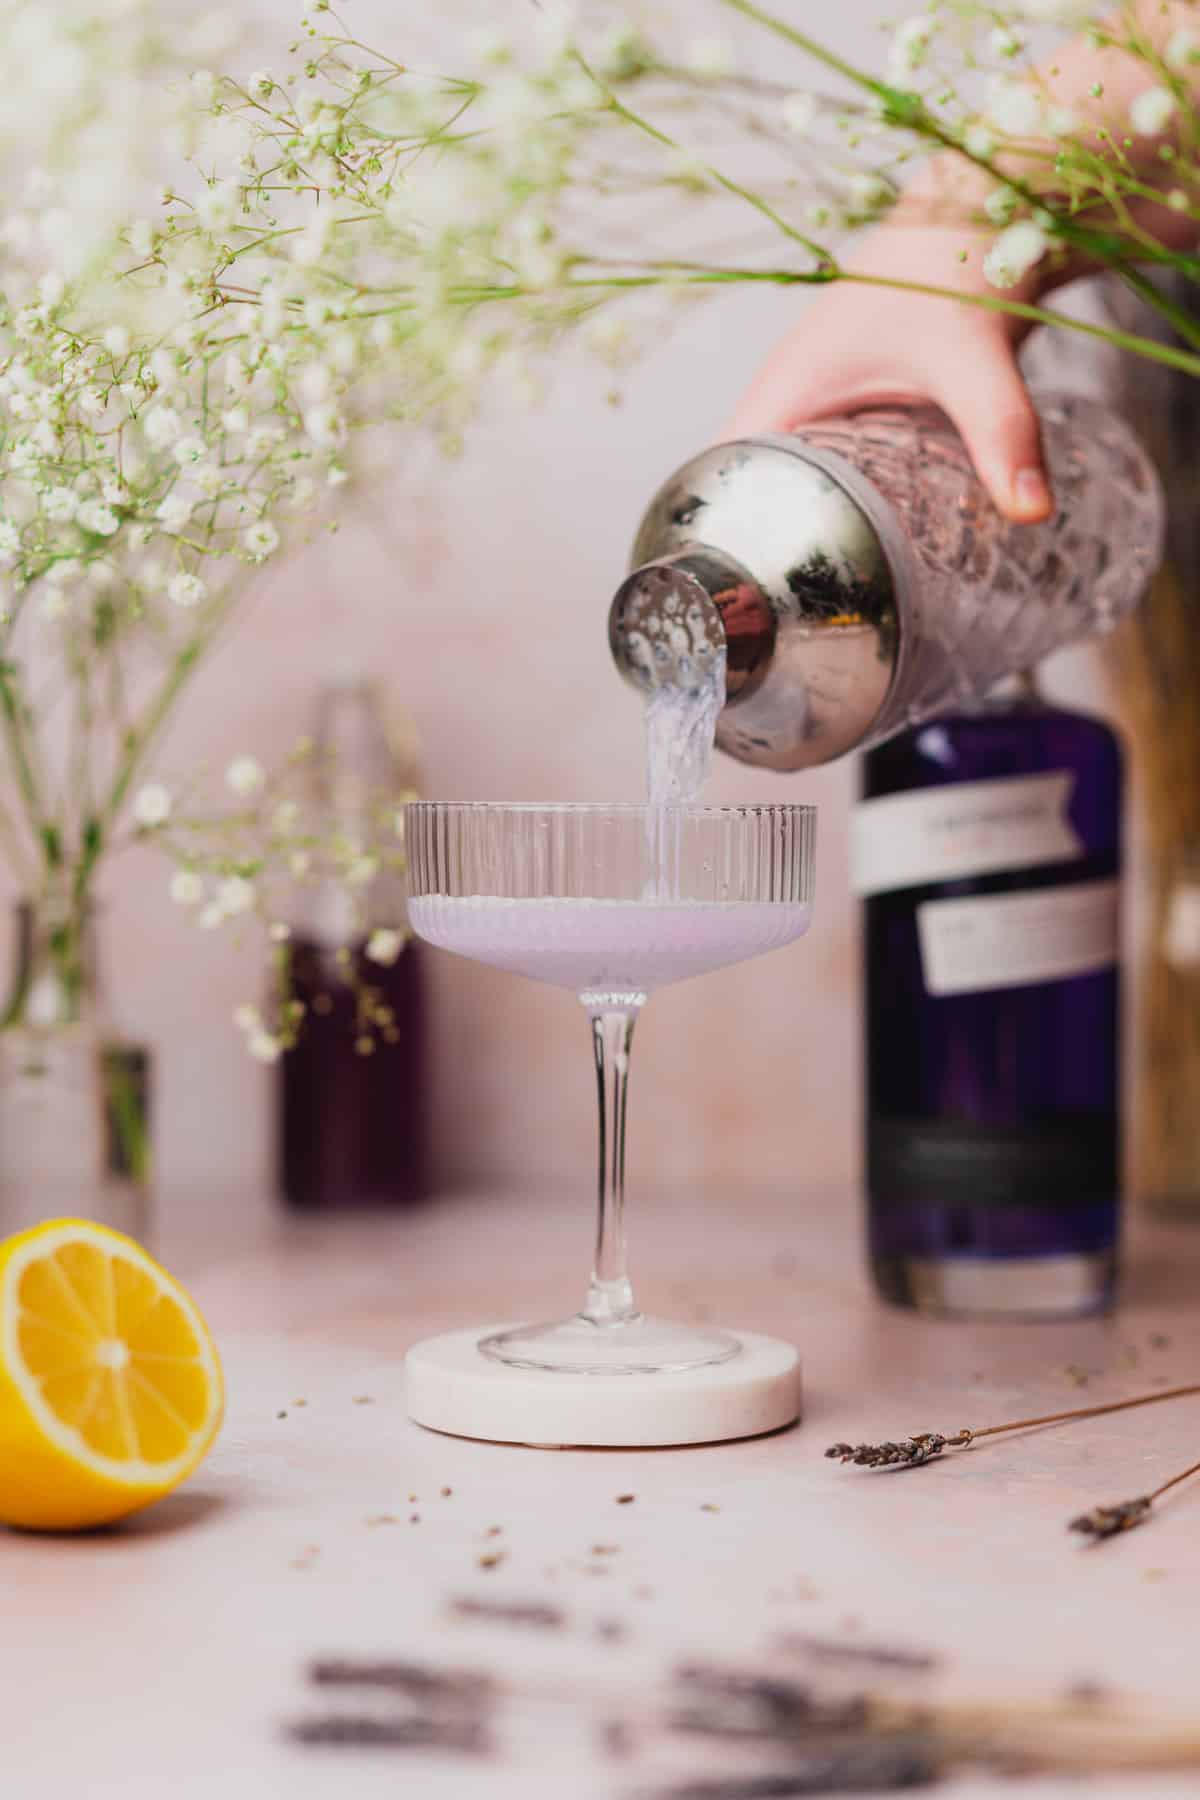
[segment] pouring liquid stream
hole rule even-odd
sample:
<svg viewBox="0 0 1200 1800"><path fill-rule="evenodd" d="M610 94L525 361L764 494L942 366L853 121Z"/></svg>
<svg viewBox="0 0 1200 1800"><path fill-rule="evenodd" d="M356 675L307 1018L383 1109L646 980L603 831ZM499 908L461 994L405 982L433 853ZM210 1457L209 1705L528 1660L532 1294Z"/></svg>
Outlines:
<svg viewBox="0 0 1200 1800"><path fill-rule="evenodd" d="M678 897L681 809L700 803L711 771L717 721L725 700L725 649L720 645L701 658L680 657L671 678L647 693L644 714L649 812L647 822L649 875L644 898L661 902Z"/></svg>

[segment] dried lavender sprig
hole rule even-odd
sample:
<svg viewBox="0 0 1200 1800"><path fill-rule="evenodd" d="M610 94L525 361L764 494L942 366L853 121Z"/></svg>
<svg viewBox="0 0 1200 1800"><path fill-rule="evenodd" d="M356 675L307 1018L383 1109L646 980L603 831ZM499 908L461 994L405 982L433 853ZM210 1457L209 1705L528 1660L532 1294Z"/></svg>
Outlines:
<svg viewBox="0 0 1200 1800"><path fill-rule="evenodd" d="M1200 1462L1196 1462L1147 1494L1125 1501L1105 1506L1098 1506L1070 1521L1068 1529L1089 1537L1096 1541L1120 1534L1141 1524L1149 1515L1156 1500L1167 1491L1200 1471Z"/></svg>
<svg viewBox="0 0 1200 1800"><path fill-rule="evenodd" d="M806 1752L786 1770L771 1774L694 1779L654 1791L646 1800L802 1800L806 1796L893 1792L934 1784L945 1771L945 1756L932 1740L917 1735L895 1740L866 1738Z"/></svg>
<svg viewBox="0 0 1200 1800"><path fill-rule="evenodd" d="M490 1700L494 1692L494 1678L488 1673L470 1670L446 1670L419 1662L396 1659L373 1660L344 1658L318 1658L309 1665L308 1678L313 1685L324 1687L361 1686L383 1688L416 1700L456 1705L477 1704Z"/></svg>
<svg viewBox="0 0 1200 1800"><path fill-rule="evenodd" d="M805 1633L787 1632L775 1640L780 1651L803 1655L817 1662L845 1663L907 1673L925 1673L938 1667L940 1659L937 1654L904 1646L858 1642L820 1637Z"/></svg>
<svg viewBox="0 0 1200 1800"><path fill-rule="evenodd" d="M787 1794L847 1792L858 1790L905 1786L900 1759L889 1769L889 1757L928 1756L929 1780L980 1764L1027 1773L1200 1769L1200 1733L1191 1714L1140 1717L1123 1706L1077 1702L919 1701L872 1688L850 1697L784 1682L770 1669L684 1665L666 1691L628 1680L532 1680L496 1670L491 1689L495 1702L559 1704L596 1711L624 1738L628 1733L693 1735L695 1709L705 1704L727 1717L720 1733L731 1747L740 1738L763 1750L774 1746L787 1761L777 1775L731 1775L723 1790L717 1777L655 1792L654 1800L780 1800ZM431 1747L485 1754L496 1746L487 1720L467 1708L457 1716L419 1707L411 1714L312 1714L295 1722L289 1734L312 1745L417 1749L426 1735ZM368 1687L401 1687L401 1702L411 1695L416 1674L445 1675L452 1687L457 1670L438 1671L407 1662L343 1660L319 1665L333 1675L321 1687L349 1689L366 1670ZM679 1712L680 1689L693 1705Z"/></svg>
<svg viewBox="0 0 1200 1800"><path fill-rule="evenodd" d="M1200 1393L1200 1384L1190 1384L1130 1398L1024 1419L984 1428L963 1428L952 1434L933 1432L916 1433L900 1441L885 1441L876 1445L835 1443L826 1450L825 1456L864 1467L919 1466L934 1459L947 1447L967 1447L977 1439L1003 1433L1083 1419Z"/></svg>
<svg viewBox="0 0 1200 1800"><path fill-rule="evenodd" d="M457 1618L499 1623L548 1630L563 1628L566 1622L566 1614L562 1608L538 1602L496 1600L474 1596L455 1596L448 1602L448 1612Z"/></svg>
<svg viewBox="0 0 1200 1800"><path fill-rule="evenodd" d="M673 1728L683 1732L731 1738L795 1739L861 1729L867 1716L862 1695L834 1696L819 1693L810 1685L772 1675L705 1663L685 1663L674 1671L669 1719Z"/></svg>
<svg viewBox="0 0 1200 1800"><path fill-rule="evenodd" d="M476 1720L446 1720L433 1716L382 1718L369 1715L322 1714L301 1719L289 1726L287 1734L294 1742L310 1746L421 1750L438 1749L466 1755L485 1755L491 1748L491 1739L484 1725Z"/></svg>
<svg viewBox="0 0 1200 1800"><path fill-rule="evenodd" d="M951 1438L938 1433L919 1433L901 1441L884 1441L876 1445L837 1443L826 1449L825 1456L865 1467L919 1466L939 1455L948 1444L957 1446L971 1442L971 1433L964 1431Z"/></svg>

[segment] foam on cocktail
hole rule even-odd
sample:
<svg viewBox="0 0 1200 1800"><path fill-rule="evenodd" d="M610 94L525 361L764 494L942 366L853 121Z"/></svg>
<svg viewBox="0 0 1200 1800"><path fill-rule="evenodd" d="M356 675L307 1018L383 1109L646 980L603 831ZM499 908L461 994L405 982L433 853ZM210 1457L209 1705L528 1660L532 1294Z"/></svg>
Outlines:
<svg viewBox="0 0 1200 1800"><path fill-rule="evenodd" d="M707 902L554 898L515 899L487 896L421 896L410 903L411 924L419 936L438 947L580 993L647 992L783 946L804 934L810 921L811 908L808 904L753 901Z"/></svg>

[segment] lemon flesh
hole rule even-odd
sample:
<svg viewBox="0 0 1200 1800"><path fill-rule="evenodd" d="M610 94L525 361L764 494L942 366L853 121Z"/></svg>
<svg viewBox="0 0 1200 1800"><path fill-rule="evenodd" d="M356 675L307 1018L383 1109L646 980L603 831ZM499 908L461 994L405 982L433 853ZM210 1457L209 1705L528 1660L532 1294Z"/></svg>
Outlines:
<svg viewBox="0 0 1200 1800"><path fill-rule="evenodd" d="M0 1523L33 1529L68 1530L104 1525L150 1504L178 1486L198 1465L216 1438L223 1414L223 1380L217 1353L201 1315L184 1290L131 1239L87 1221L61 1220L39 1226L0 1244Z"/></svg>

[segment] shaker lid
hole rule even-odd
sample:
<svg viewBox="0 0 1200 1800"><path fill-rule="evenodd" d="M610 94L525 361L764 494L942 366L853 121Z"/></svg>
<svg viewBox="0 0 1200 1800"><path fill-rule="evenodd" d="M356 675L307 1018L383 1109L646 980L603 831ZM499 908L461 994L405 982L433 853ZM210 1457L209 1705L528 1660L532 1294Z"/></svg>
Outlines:
<svg viewBox="0 0 1200 1800"><path fill-rule="evenodd" d="M632 555L638 569L714 555L739 572L742 593L757 593L753 615L756 656L752 671L738 667L732 655L726 706L718 721L717 744L740 759L785 770L813 765L843 754L868 737L893 679L900 644L895 573L885 546L886 507L867 481L841 456L806 446L802 437L779 436L736 441L712 447L687 463L659 489L645 516ZM636 577L629 577L622 591L628 596Z"/></svg>

